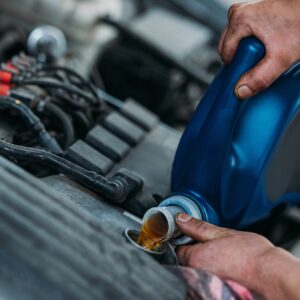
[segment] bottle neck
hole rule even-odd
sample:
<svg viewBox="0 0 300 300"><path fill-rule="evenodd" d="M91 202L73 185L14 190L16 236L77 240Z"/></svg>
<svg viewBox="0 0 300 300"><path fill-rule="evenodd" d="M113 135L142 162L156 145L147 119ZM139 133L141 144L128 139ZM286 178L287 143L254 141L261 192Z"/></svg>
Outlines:
<svg viewBox="0 0 300 300"><path fill-rule="evenodd" d="M144 217L144 221L152 215L156 213L160 213L164 215L168 224L168 231L165 237L164 241L171 240L174 245L181 245L186 244L192 241L192 239L188 237L182 235L180 231L177 226L175 219L178 213L184 213L188 214L197 219L203 220L203 216L200 208L196 201L184 195L172 195L167 198L157 207L155 207L146 212Z"/></svg>

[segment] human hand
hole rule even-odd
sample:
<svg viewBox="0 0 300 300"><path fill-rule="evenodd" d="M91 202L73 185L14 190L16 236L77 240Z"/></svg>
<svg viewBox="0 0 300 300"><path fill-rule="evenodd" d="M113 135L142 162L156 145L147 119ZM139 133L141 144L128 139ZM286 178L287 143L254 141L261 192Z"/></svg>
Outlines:
<svg viewBox="0 0 300 300"><path fill-rule="evenodd" d="M270 86L274 81L292 65L300 59L300 17L300 0L260 0L262 1L247 2L231 6L228 13L228 24L221 37L218 47L218 51L222 59L225 63L230 64L241 39L248 36L255 36L263 42L266 48L266 55L260 63L250 71L243 75L237 84L235 90L236 95L241 99L250 97Z"/></svg>
<svg viewBox="0 0 300 300"><path fill-rule="evenodd" d="M290 288L290 283L292 287L299 286L299 280L293 285L292 279L289 281L289 274L293 278L299 278L300 270L300 263L287 252L276 247L266 239L258 234L247 232L242 232L218 227L211 224L194 219L187 215L183 214L179 214L176 219L177 224L183 233L197 241L202 242L198 244L178 247L178 258L181 265L198 268L214 274L222 278L235 281L255 291L263 296L267 299L300 299L293 297L288 297L291 293L295 293L295 288Z"/></svg>

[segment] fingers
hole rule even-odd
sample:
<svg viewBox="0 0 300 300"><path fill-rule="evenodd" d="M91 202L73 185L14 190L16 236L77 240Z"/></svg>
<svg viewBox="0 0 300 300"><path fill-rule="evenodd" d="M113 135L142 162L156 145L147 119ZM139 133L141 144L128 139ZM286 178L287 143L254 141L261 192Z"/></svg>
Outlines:
<svg viewBox="0 0 300 300"><path fill-rule="evenodd" d="M227 31L222 45L221 54L222 59L225 63L230 64L236 51L241 40L242 39L249 36L253 35L252 29L245 23L236 23L238 24L233 24L229 26Z"/></svg>
<svg viewBox="0 0 300 300"><path fill-rule="evenodd" d="M235 92L238 98L243 99L248 98L267 88L286 70L296 61L299 59L299 52L292 49L288 52L283 42L285 40L284 36L284 32L279 33L268 26L268 22L263 18L257 17L263 12L259 12L265 7L261 3L264 1L259 1L251 4L247 3L234 5L230 7L228 14L228 25L222 36L218 47L218 51L222 59L225 63L230 64L235 54L241 39L250 36L257 36L266 45L266 56L257 66L242 76L235 88Z"/></svg>
<svg viewBox="0 0 300 300"><path fill-rule="evenodd" d="M180 264L180 265L184 265L186 266L190 265L190 260L192 247L190 246L180 246L177 251L177 257Z"/></svg>
<svg viewBox="0 0 300 300"><path fill-rule="evenodd" d="M223 45L224 39L226 35L228 30L228 26L227 25L222 33L221 37L220 37L217 49L218 49L218 53L221 57ZM235 4L231 6L228 11L228 21L230 21L233 13L235 9L241 6L243 4Z"/></svg>
<svg viewBox="0 0 300 300"><path fill-rule="evenodd" d="M221 251L215 251L218 246L210 245L203 243L198 243L198 244L187 246L180 246L177 250L177 255L178 261L180 265L187 266L195 268L201 268L202 270L213 271L216 263L218 265L219 258L221 255Z"/></svg>
<svg viewBox="0 0 300 300"><path fill-rule="evenodd" d="M179 214L176 219L177 224L183 233L195 240L203 242L205 242L218 238L224 237L231 234L232 232L233 231L227 229L221 228L211 224L192 218L188 215L184 214Z"/></svg>
<svg viewBox="0 0 300 300"><path fill-rule="evenodd" d="M270 86L284 71L290 67L289 62L281 62L277 56L272 57L266 56L258 65L248 72L244 74L237 84L235 90L235 92L238 98L243 99L250 97L256 94Z"/></svg>
<svg viewBox="0 0 300 300"><path fill-rule="evenodd" d="M207 263L206 264L205 256L204 252L207 251L207 247L204 246L204 244L195 244L197 245L189 246L180 246L177 250L177 256L179 264L185 266L189 266L195 268L200 268L204 269ZM203 256L204 253L204 258Z"/></svg>
<svg viewBox="0 0 300 300"><path fill-rule="evenodd" d="M219 41L217 49L219 55L221 56L222 50L224 39L226 35L228 29L227 25L226 27L222 33L222 34Z"/></svg>
<svg viewBox="0 0 300 300"><path fill-rule="evenodd" d="M218 47L218 51L222 59L225 63L230 64L239 44L240 40L245 37L253 35L253 32L251 28L247 23L247 18L243 10L241 9L245 4L234 4L229 8L228 15L228 25L221 37Z"/></svg>
<svg viewBox="0 0 300 300"><path fill-rule="evenodd" d="M236 10L237 9L242 6L243 6L244 3L237 3L232 5L231 5L228 11L228 21L230 21L233 15Z"/></svg>

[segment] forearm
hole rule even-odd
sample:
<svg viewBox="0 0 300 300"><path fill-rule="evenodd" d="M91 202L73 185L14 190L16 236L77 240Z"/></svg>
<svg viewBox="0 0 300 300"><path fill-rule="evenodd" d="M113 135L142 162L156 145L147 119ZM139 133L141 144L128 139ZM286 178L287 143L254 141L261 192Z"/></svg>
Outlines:
<svg viewBox="0 0 300 300"><path fill-rule="evenodd" d="M296 300L300 299L300 261L286 251L276 247L274 247L257 262L256 274L253 274L253 283L249 286L267 299L277 300L285 299L290 300L288 299Z"/></svg>

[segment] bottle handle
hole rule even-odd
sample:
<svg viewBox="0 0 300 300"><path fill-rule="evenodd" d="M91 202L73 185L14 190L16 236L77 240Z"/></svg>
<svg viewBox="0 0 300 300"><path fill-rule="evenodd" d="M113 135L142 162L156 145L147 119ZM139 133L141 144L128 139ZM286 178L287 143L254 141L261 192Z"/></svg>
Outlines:
<svg viewBox="0 0 300 300"><path fill-rule="evenodd" d="M247 72L258 64L265 55L265 47L263 43L255 37L248 37L241 40L235 55L230 65L226 65L225 68L228 68L228 74L226 79L223 83L223 87L222 88L224 95L223 99L227 99L224 105L229 108L233 105L236 105L236 100L239 104L241 99L238 99L235 93L235 89L236 85L242 76Z"/></svg>

